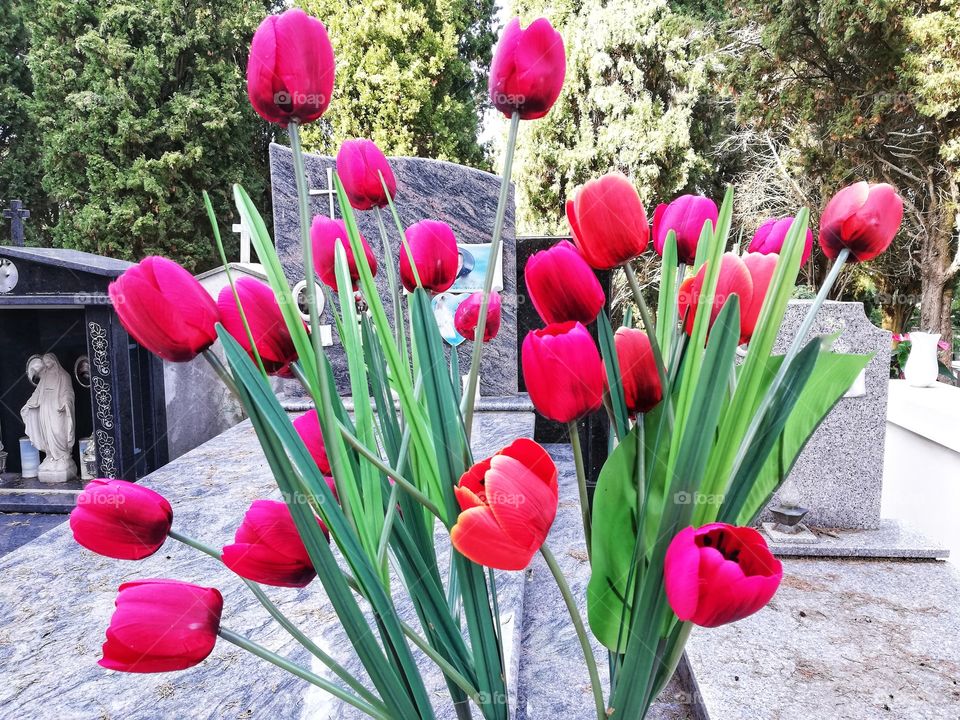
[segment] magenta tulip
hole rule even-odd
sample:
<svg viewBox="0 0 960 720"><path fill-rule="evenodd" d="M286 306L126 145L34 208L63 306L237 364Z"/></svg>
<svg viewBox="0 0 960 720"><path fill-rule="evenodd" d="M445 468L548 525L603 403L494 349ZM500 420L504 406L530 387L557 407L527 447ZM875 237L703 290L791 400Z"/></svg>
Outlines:
<svg viewBox="0 0 960 720"><path fill-rule="evenodd" d="M835 259L843 248L850 250L850 260L854 262L868 261L883 253L889 246L899 229L903 215L903 201L892 186L884 183L875 184L862 181L841 190L829 201L821 216L819 239L821 247L828 258Z"/></svg>
<svg viewBox="0 0 960 720"><path fill-rule="evenodd" d="M231 545L225 546L222 551L222 562L238 575L252 581L278 587L305 587L316 576L316 572L286 503L272 500L256 500L248 509ZM326 527L318 520L318 525L326 535Z"/></svg>
<svg viewBox="0 0 960 720"><path fill-rule="evenodd" d="M457 332L463 337L470 340L475 340L476 328L479 323L479 316L483 293L475 292L461 302L456 311L454 321ZM490 296L488 307L487 318L482 342L488 342L496 336L500 329L502 308L500 294L494 290Z"/></svg>
<svg viewBox="0 0 960 720"><path fill-rule="evenodd" d="M318 414L316 410L310 410L294 420L293 425L306 447L311 456L324 476L330 475L331 469L324 445Z"/></svg>
<svg viewBox="0 0 960 720"><path fill-rule="evenodd" d="M502 570L521 570L527 567L546 539L558 509L558 472L555 464L544 448L530 439L520 438L491 457L474 465L463 475L454 491L462 511L451 531L451 542L461 554L479 564Z"/></svg>
<svg viewBox="0 0 960 720"><path fill-rule="evenodd" d="M590 181L575 191L573 199L566 203L566 212L574 242L590 266L598 270L611 269L637 257L645 251L649 242L650 230L644 208L636 189L626 177L618 173L610 173L598 179Z"/></svg>
<svg viewBox="0 0 960 720"><path fill-rule="evenodd" d="M526 263L524 273L528 294L536 310L545 323L560 323L568 321L578 321L587 326L595 320L605 304L605 297L600 283L593 270L573 243L562 241L547 250L535 253Z"/></svg>
<svg viewBox="0 0 960 720"><path fill-rule="evenodd" d="M756 231L748 248L748 253L773 254L780 254L787 235L794 221L794 217L786 217L781 219L772 218L765 221ZM811 253L813 244L813 232L807 228L804 249L801 260L801 264L806 263Z"/></svg>
<svg viewBox="0 0 960 720"><path fill-rule="evenodd" d="M125 583L120 586L114 613L107 631L100 665L108 669L126 672L149 673L180 670L197 665L211 653L217 640L223 605L221 593L217 590L172 580L152 579Z"/></svg>
<svg viewBox="0 0 960 720"><path fill-rule="evenodd" d="M313 252L314 267L320 280L334 291L338 291L335 260L335 251L337 240L342 244L354 290L357 290L360 273L348 237L345 221L321 216L315 216L311 228L311 237ZM360 236L367 263L373 275L377 274L377 261L365 238Z"/></svg>
<svg viewBox="0 0 960 720"><path fill-rule="evenodd" d="M265 369L270 374L285 374L289 368L289 364L297 359L297 352L274 293L268 285L252 278L237 279L235 285L237 294L252 337ZM252 347L232 290L229 285L220 290L218 305L223 326L237 342L242 347L253 357Z"/></svg>
<svg viewBox="0 0 960 720"><path fill-rule="evenodd" d="M696 529L689 527L680 532L669 545L664 560L665 590L670 605L679 619L705 627L715 627L742 619L758 611L768 603L777 590L783 575L781 563L771 554L763 537L753 528L714 523Z"/></svg>
<svg viewBox="0 0 960 720"><path fill-rule="evenodd" d="M367 139L346 140L342 143L336 159L337 174L341 181L351 206L358 210L368 210L375 207L385 207L388 203L388 192L390 199L395 198L397 190L396 180L387 159L375 143Z"/></svg>
<svg viewBox="0 0 960 720"><path fill-rule="evenodd" d="M148 488L123 480L94 479L89 482L77 498L76 506L70 515L69 524L76 542L87 549L104 556L117 559L138 560L152 555L163 545L172 526L173 512L170 504L163 496Z"/></svg>
<svg viewBox="0 0 960 720"><path fill-rule="evenodd" d="M185 269L173 261L160 257L149 257L126 271L109 286L109 295L122 325L137 342L162 359L173 362L188 362L211 346L217 340L216 325L220 319L216 303L198 281Z"/></svg>
<svg viewBox="0 0 960 720"><path fill-rule="evenodd" d="M329 105L334 84L335 64L333 50L324 25L318 20L297 9L290 9L279 15L268 16L257 29L252 40L247 66L247 84L249 100L258 114L266 120L285 128L289 122L308 123L321 117Z"/></svg>
<svg viewBox="0 0 960 720"><path fill-rule="evenodd" d="M489 93L492 104L508 118L517 111L521 119L527 120L540 118L546 115L559 96L563 85L566 68L566 58L562 37L545 18L536 19L527 29L521 29L519 18L514 18L507 25L495 52L490 70Z"/></svg>
<svg viewBox="0 0 960 720"><path fill-rule="evenodd" d="M447 223L431 220L423 220L407 228L405 235L409 250L402 244L399 250L400 258L400 275L403 286L411 293L418 286L410 259L411 254L422 285L426 290L435 293L444 292L452 286L457 277L459 261L459 252L453 231Z"/></svg>
<svg viewBox="0 0 960 720"><path fill-rule="evenodd" d="M703 228L708 220L714 229L718 218L718 210L716 204L707 197L687 194L680 196L668 204L661 204L655 210L653 224L653 242L655 251L662 257L668 231L673 230L676 236L678 262L690 265L694 264L699 241Z"/></svg>
<svg viewBox="0 0 960 720"><path fill-rule="evenodd" d="M549 325L543 329L531 331L526 337L521 350L523 375L528 393L537 411L548 419L564 423L572 422L600 408L602 404L605 376L602 360L593 339L583 325L577 321Z"/></svg>
<svg viewBox="0 0 960 720"><path fill-rule="evenodd" d="M638 329L622 327L615 332L614 341L621 377L625 402L628 413L632 416L652 410L662 400L662 387L649 338L646 333Z"/></svg>

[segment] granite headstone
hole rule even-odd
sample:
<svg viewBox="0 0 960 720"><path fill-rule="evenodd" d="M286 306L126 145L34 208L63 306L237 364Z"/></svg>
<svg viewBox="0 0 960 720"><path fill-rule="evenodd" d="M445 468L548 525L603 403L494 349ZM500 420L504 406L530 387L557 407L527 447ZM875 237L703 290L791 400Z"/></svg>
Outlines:
<svg viewBox="0 0 960 720"><path fill-rule="evenodd" d="M388 159L397 181L396 205L404 228L424 219L440 220L450 225L460 244L489 244L494 223L501 179L487 172L443 161L422 158L398 157ZM485 347L481 367L481 396L492 397L515 395L517 391L517 325L516 252L512 188L502 235L502 324L498 336ZM275 240L280 259L292 288L304 279L297 195L291 150L285 146L271 144L270 155ZM331 170L335 168L335 158L307 154L305 161L311 195L311 214L343 216L330 191ZM356 213L361 234L368 240L381 269L385 261L380 232L375 211ZM334 330L334 344L327 349L341 392L349 389L345 355ZM401 238L388 210L382 213L395 262L399 256ZM465 375L470 364L471 342L465 342L458 347L461 371ZM388 297L387 274L381 270L376 277L381 298ZM322 319L325 324L334 324L327 308ZM385 302L388 317L392 320L392 306Z"/></svg>
<svg viewBox="0 0 960 720"><path fill-rule="evenodd" d="M791 476L800 495L801 505L810 509L804 521L808 526L818 528L875 529L880 527L880 514L889 367L890 332L877 328L866 318L862 303L828 301L819 310L809 337L840 333L833 347L836 352L865 354L875 353L864 372L862 386L857 381L847 396L842 398L813 435L794 466ZM789 303L774 351L783 354L792 341L812 301L796 300ZM763 520L769 520L769 513L764 513ZM780 502L776 495L771 504Z"/></svg>

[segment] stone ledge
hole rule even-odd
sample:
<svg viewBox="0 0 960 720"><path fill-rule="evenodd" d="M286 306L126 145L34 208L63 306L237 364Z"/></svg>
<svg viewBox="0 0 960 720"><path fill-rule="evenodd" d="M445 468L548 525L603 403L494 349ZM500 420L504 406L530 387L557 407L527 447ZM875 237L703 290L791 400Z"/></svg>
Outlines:
<svg viewBox="0 0 960 720"><path fill-rule="evenodd" d="M771 550L780 557L863 558L884 559L947 559L951 552L944 546L926 537L909 526L896 520L884 519L877 530L812 529L819 539L817 543L770 543Z"/></svg>

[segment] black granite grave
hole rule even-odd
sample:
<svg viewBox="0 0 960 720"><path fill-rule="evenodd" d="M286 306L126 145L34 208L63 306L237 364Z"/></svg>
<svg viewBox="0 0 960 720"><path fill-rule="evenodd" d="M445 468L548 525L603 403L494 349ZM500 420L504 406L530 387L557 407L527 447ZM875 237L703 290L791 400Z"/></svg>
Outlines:
<svg viewBox="0 0 960 720"><path fill-rule="evenodd" d="M0 510L64 511L72 505L81 483L42 486L20 478L19 438L25 435L20 411L34 389L26 374L27 360L34 354L54 353L64 368L73 375L76 400L76 438L94 437L97 453L97 476L137 479L167 463L166 424L162 362L131 339L121 325L107 294L107 285L129 267L130 263L71 250L0 246L0 438L7 453L7 472L0 483ZM90 381L81 384L74 366L83 356L88 359ZM79 441L73 457L80 467Z"/></svg>

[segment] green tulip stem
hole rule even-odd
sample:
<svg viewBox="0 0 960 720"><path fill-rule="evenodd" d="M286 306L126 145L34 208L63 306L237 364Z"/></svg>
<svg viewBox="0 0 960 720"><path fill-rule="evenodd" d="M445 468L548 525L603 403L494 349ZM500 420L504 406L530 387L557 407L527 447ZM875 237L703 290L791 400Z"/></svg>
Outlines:
<svg viewBox="0 0 960 720"><path fill-rule="evenodd" d="M390 720L390 716L385 712L347 692L333 683L295 664L275 653L243 636L221 627L218 634L223 639L326 691L354 707L369 716L378 720Z"/></svg>
<svg viewBox="0 0 960 720"><path fill-rule="evenodd" d="M650 342L653 355L663 390L664 399L668 402L667 409L672 425L672 405L667 390L669 383L659 343L657 339L656 330L652 315L645 301L636 275L629 260L622 265L629 285L636 303L646 332Z"/></svg>
<svg viewBox="0 0 960 720"><path fill-rule="evenodd" d="M480 707L484 706L481 696L477 689L438 652L408 624L401 622L401 628L404 634L440 668L443 673Z"/></svg>
<svg viewBox="0 0 960 720"><path fill-rule="evenodd" d="M568 422L568 431L572 448L577 478L580 505L586 546L588 558L592 557L592 539L591 514L586 483L586 475L577 421Z"/></svg>
<svg viewBox="0 0 960 720"><path fill-rule="evenodd" d="M235 397L238 397L238 392L236 384L232 376L219 357L213 350L209 349L203 351L202 355L208 363Z"/></svg>
<svg viewBox="0 0 960 720"><path fill-rule="evenodd" d="M850 253L849 249L843 248L839 253L816 297L810 307L789 348L784 356L781 364L759 406L754 414L738 450L728 480L735 478L749 450L765 416L794 359L802 347L819 310L836 281Z"/></svg>
<svg viewBox="0 0 960 720"><path fill-rule="evenodd" d="M567 608L578 637L584 656L590 678L597 714L598 720L608 720L600 679L594 654L577 606L569 586L554 556L545 543L540 547L540 552L554 577Z"/></svg>
<svg viewBox="0 0 960 720"><path fill-rule="evenodd" d="M375 207L374 211L382 241L388 282L388 286L394 311L394 326L395 338L402 357L407 358L406 337L404 331L404 313L393 255L384 221L379 207ZM382 172L380 178L383 183Z"/></svg>
<svg viewBox="0 0 960 720"><path fill-rule="evenodd" d="M241 578L261 604L268 612L289 634L363 697L368 702L385 712L386 708L380 700L368 690L352 675L331 657L322 650L290 621L269 598L258 584L247 579ZM172 539L206 554L222 562L222 556L221 552L195 539L171 530L167 535Z"/></svg>
<svg viewBox="0 0 960 720"><path fill-rule="evenodd" d="M499 260L501 247L501 238L509 195L512 169L520 118L518 111L514 111L511 118L504 160L503 173L484 286L474 337L467 391L464 396L461 408L467 440L471 438L475 401L479 379L480 365L489 304L494 278Z"/></svg>
<svg viewBox="0 0 960 720"><path fill-rule="evenodd" d="M294 121L287 126L294 163L294 171L297 189L302 248L306 286L306 296L310 319L310 331L315 353L318 358L322 351L322 342L319 329L319 318L317 306L315 273L310 228L309 191L298 123Z"/></svg>

